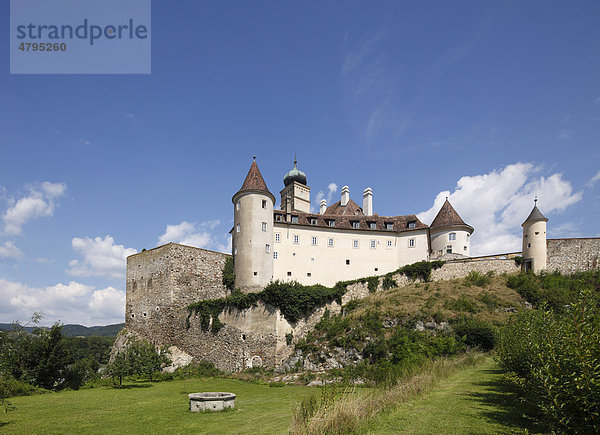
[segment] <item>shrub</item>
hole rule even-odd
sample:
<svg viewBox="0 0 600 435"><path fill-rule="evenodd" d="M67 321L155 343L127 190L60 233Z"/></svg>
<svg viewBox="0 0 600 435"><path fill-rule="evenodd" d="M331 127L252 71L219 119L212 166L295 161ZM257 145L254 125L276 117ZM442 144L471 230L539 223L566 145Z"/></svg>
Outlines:
<svg viewBox="0 0 600 435"><path fill-rule="evenodd" d="M493 349L496 342L496 329L491 323L472 317L460 317L452 322L452 327L454 331L456 338L461 341L466 345L473 348L478 347L486 351Z"/></svg>
<svg viewBox="0 0 600 435"><path fill-rule="evenodd" d="M366 279L368 285L368 289L370 293L372 293L376 292L379 284L379 279L377 276L373 276Z"/></svg>
<svg viewBox="0 0 600 435"><path fill-rule="evenodd" d="M477 271L471 270L465 278L465 283L470 286L477 285L475 286L483 287L489 285L494 275L494 271L488 271L487 273L483 274Z"/></svg>
<svg viewBox="0 0 600 435"><path fill-rule="evenodd" d="M479 307L474 301L464 294L461 294L458 299L445 301L444 305L446 309L463 312L474 313L479 312Z"/></svg>
<svg viewBox="0 0 600 435"><path fill-rule="evenodd" d="M228 289L232 291L234 290L235 280L234 264L233 257L227 257L227 258L222 270L222 282Z"/></svg>
<svg viewBox="0 0 600 435"><path fill-rule="evenodd" d="M396 288L398 285L397 283L391 276L387 275L383 278L382 284L382 288L385 290L388 290L392 288Z"/></svg>
<svg viewBox="0 0 600 435"><path fill-rule="evenodd" d="M497 350L500 364L506 370L515 373L522 381L512 383L518 386L527 402L531 403L542 416L541 420L548 423L551 429L576 433L600 433L600 313L597 295L593 290L589 289L581 292L568 310L556 311L544 303L538 310L523 310L502 329Z"/></svg>

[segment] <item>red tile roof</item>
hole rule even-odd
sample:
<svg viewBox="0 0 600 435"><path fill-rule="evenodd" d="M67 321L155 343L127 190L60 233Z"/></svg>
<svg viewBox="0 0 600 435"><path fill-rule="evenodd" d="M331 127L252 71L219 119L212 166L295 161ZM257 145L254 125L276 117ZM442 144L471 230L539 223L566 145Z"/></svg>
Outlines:
<svg viewBox="0 0 600 435"><path fill-rule="evenodd" d="M337 215L342 215L351 216L360 215L364 216L364 214L361 207L360 207L350 198L346 206L341 206L341 201L336 202L327 208L325 214L332 215L330 214Z"/></svg>
<svg viewBox="0 0 600 435"><path fill-rule="evenodd" d="M359 215L353 215L331 214L327 213L323 214L319 214L307 213L295 211L291 213L291 217L298 217L298 223L286 221L286 212L282 210L274 210L275 216L280 216L279 221L275 218L275 223L285 223L285 224L321 227L341 229L381 231L400 232L427 229L428 227L419 220L416 215L392 216L381 216L375 215L371 216ZM371 223L375 223L375 229L370 228ZM358 228L353 226L354 221L358 223ZM414 223L414 228L409 227L409 223ZM392 224L391 229L387 229L387 224ZM334 222L333 227L329 224L330 220ZM316 219L316 223L310 223Z"/></svg>
<svg viewBox="0 0 600 435"><path fill-rule="evenodd" d="M454 226L464 226L470 228L471 232L473 231L473 228L464 222L447 199L446 200L438 213L429 227L433 229Z"/></svg>
<svg viewBox="0 0 600 435"><path fill-rule="evenodd" d="M233 201L239 193L247 191L254 192L263 192L267 194L272 198L274 204L275 198L270 191L269 191L256 162L257 161L253 161L243 184L239 191L233 196Z"/></svg>

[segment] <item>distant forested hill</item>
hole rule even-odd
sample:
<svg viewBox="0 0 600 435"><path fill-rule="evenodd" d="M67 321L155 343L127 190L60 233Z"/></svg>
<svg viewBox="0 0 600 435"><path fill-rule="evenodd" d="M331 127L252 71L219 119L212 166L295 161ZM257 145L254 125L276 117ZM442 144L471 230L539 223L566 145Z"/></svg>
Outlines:
<svg viewBox="0 0 600 435"><path fill-rule="evenodd" d="M70 324L63 325L63 335L69 337L75 337L80 336L85 337L92 336L111 337L115 337L125 325L123 322L119 324L115 324L103 326L97 326L87 327L82 325ZM12 324L6 323L0 323L0 331L10 330L12 328ZM35 328L29 326L24 328L29 331L31 331Z"/></svg>

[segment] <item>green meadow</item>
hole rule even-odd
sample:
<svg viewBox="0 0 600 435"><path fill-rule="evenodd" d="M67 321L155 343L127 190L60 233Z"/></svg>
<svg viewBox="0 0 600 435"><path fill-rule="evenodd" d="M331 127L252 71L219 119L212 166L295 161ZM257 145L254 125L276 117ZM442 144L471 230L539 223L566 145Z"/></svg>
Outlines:
<svg viewBox="0 0 600 435"><path fill-rule="evenodd" d="M165 433L287 433L292 418L294 404L315 389L302 386L270 387L266 385L229 379L205 378L152 383L132 383L121 388L103 387L11 398L10 401L17 409L8 413L0 413L0 432L24 434L40 433L49 434L80 433L108 434ZM191 413L188 409L188 393L219 390L237 394L234 410L214 413Z"/></svg>

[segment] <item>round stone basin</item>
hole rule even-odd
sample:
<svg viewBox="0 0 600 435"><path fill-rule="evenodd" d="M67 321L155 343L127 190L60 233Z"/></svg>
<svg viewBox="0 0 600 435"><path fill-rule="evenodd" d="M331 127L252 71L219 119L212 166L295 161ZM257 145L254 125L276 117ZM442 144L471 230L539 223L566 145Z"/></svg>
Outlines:
<svg viewBox="0 0 600 435"><path fill-rule="evenodd" d="M234 408L236 395L232 393L222 392L203 392L201 393L192 393L188 395L190 402L190 411L194 412L207 411L220 411L229 408Z"/></svg>

